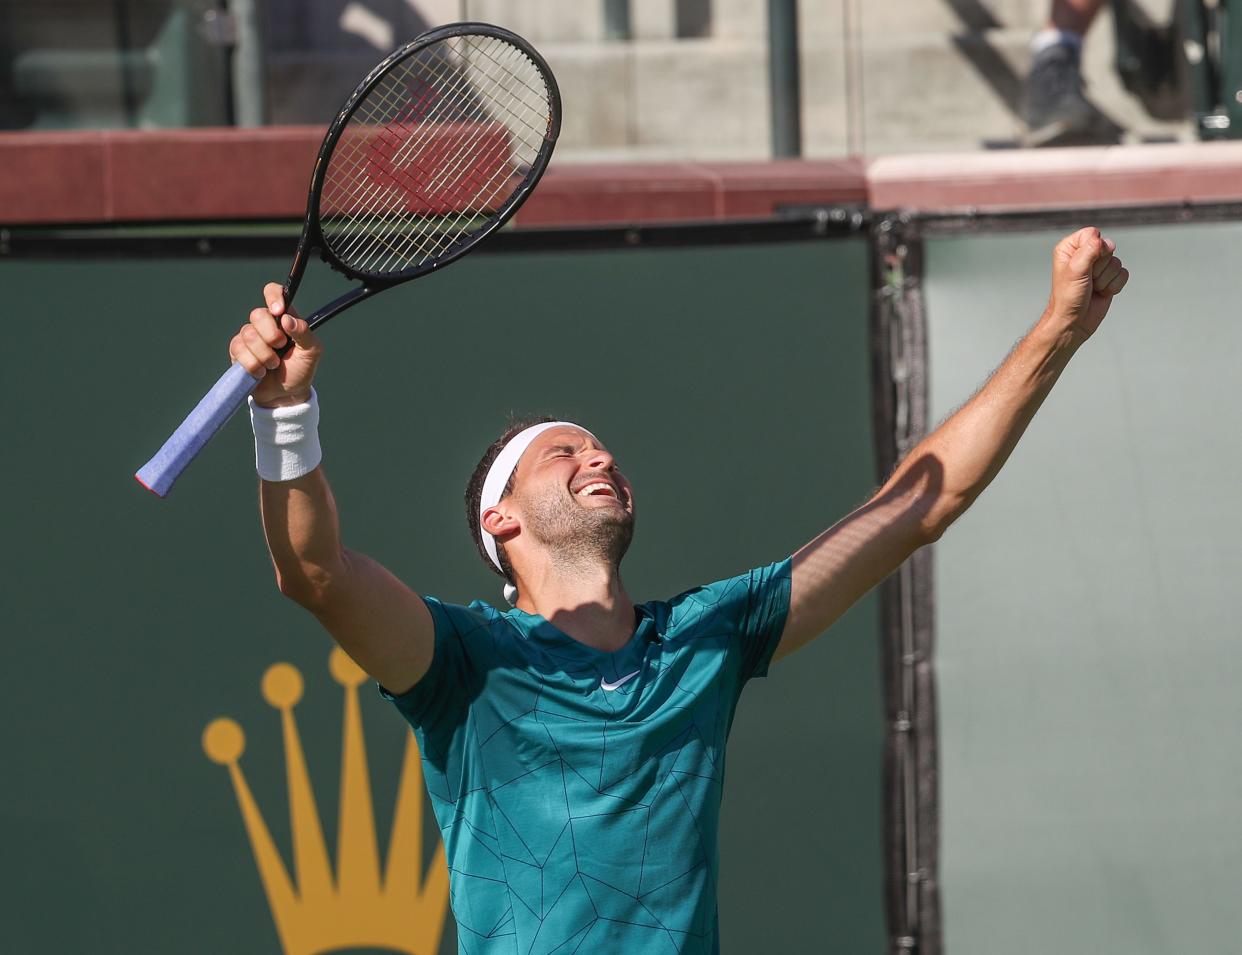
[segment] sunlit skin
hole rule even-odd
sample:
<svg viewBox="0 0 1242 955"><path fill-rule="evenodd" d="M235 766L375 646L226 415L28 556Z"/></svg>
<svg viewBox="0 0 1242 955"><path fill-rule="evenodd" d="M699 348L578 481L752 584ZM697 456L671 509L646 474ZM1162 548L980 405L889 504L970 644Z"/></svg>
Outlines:
<svg viewBox="0 0 1242 955"><path fill-rule="evenodd" d="M1052 252L1052 287L1044 313L975 395L923 440L906 457L871 500L814 539L794 554L790 610L775 658L780 659L817 637L858 599L895 570L915 550L939 539L995 478L1073 355L1097 330L1130 277L1113 244L1094 228L1084 228L1062 239Z"/></svg>
<svg viewBox="0 0 1242 955"><path fill-rule="evenodd" d="M789 613L774 657L781 658L823 633L855 602L900 565L915 550L938 539L994 479L1073 355L1096 331L1129 277L1111 242L1091 227L1066 236L1053 250L1051 294L1042 315L981 388L908 454L870 500L793 553ZM607 450L586 432L573 427L549 429L532 443L517 466L511 493L482 516L483 528L501 543L517 577L520 610L541 615L575 640L608 652L622 647L634 633L635 611L618 569L633 527L633 491ZM434 628L428 609L417 593L372 559L343 546L335 502L322 466L293 481L261 482L260 499L264 528L280 591L311 611L354 660L392 692L408 690L427 672L434 650ZM280 284L265 286L266 307L257 309L230 343L230 356L262 381L254 395L259 404L272 407L306 401L323 348L306 323L284 307ZM617 493L583 498L575 493L594 480L604 481ZM282 360L276 353L289 336L297 346ZM780 382L770 383L771 394L779 396ZM757 563L778 555L754 555Z"/></svg>
<svg viewBox="0 0 1242 955"><path fill-rule="evenodd" d="M553 428L539 435L524 453L513 475L512 492L482 514L482 528L496 537L512 567L519 593L518 609L543 616L573 638L601 650L614 651L626 643L634 630L634 606L621 578L620 565L634 521L633 489L610 454L593 436L577 428ZM602 482L614 490L583 497L579 492Z"/></svg>

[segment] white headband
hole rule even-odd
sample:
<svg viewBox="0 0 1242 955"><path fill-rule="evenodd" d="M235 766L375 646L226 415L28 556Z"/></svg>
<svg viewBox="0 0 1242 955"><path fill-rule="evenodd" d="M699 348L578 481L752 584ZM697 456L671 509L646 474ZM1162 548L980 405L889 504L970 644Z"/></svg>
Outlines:
<svg viewBox="0 0 1242 955"><path fill-rule="evenodd" d="M572 427L591 434L588 430L571 422L556 421L537 424L518 433L504 447L493 462L484 481L480 502L479 519L480 523L479 532L483 546L494 565L503 573L497 550L494 536L483 528L483 514L499 502L519 461L531 443L541 434L550 429L560 427ZM512 604L516 598L516 590L506 583L505 592L506 599Z"/></svg>

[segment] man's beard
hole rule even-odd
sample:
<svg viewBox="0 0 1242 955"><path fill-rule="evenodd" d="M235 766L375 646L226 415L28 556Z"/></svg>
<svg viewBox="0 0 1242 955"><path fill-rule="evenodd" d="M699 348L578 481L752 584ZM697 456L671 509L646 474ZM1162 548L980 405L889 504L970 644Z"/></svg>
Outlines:
<svg viewBox="0 0 1242 955"><path fill-rule="evenodd" d="M566 499L562 494L550 493L544 496L523 501L526 528L535 540L547 547L557 565L578 567L603 562L614 568L618 567L632 540L634 525L634 516L623 507L602 506L584 507Z"/></svg>

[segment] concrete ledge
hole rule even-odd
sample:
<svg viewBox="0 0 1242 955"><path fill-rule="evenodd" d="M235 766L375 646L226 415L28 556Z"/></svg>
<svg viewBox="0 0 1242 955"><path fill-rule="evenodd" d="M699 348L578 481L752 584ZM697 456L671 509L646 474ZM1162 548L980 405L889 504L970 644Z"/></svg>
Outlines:
<svg viewBox="0 0 1242 955"><path fill-rule="evenodd" d="M866 173L872 208L935 211L970 209L993 211L1235 201L1242 200L1242 142L1171 144L884 157L869 162Z"/></svg>
<svg viewBox="0 0 1242 955"><path fill-rule="evenodd" d="M867 162L861 159L710 163L553 164L532 199L522 208L516 225L530 227L765 218L788 206L845 204L929 212L970 209L989 211L1242 201L1242 142L884 157ZM210 129L159 131L0 133L0 225L300 218L304 212L309 175L322 134L321 127L273 127L260 130Z"/></svg>

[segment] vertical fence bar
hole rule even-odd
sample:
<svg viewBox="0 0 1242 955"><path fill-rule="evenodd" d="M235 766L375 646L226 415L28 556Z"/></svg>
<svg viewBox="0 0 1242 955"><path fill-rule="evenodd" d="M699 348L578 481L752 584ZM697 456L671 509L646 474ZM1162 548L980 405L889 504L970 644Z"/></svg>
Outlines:
<svg viewBox="0 0 1242 955"><path fill-rule="evenodd" d="M266 82L264 59L261 0L229 0L229 9L235 25L235 44L232 55L232 78L234 123L240 127L257 127L266 124Z"/></svg>
<svg viewBox="0 0 1242 955"><path fill-rule="evenodd" d="M934 640L933 553L926 547L918 551L881 586L885 706L887 731L885 765L885 827L889 955L942 955L938 871L939 835L937 726L932 652ZM902 216L886 216L872 224L872 364L874 422L880 481L884 480L928 431L926 321L923 297L923 243L915 225Z"/></svg>
<svg viewBox="0 0 1242 955"><path fill-rule="evenodd" d="M604 30L606 39L616 41L627 41L632 39L632 26L630 4L630 0L604 0Z"/></svg>
<svg viewBox="0 0 1242 955"><path fill-rule="evenodd" d="M1225 0L1218 8L1219 83L1219 91L1222 108L1228 118L1228 137L1233 139L1242 138L1242 21L1242 3L1237 0Z"/></svg>
<svg viewBox="0 0 1242 955"><path fill-rule="evenodd" d="M845 97L847 153L852 156L862 155L865 151L865 113L864 76L862 55L861 0L842 0L843 74Z"/></svg>
<svg viewBox="0 0 1242 955"><path fill-rule="evenodd" d="M800 70L798 34L797 0L768 0L770 101L772 153L775 158L791 158L800 156L802 150L801 119Z"/></svg>

